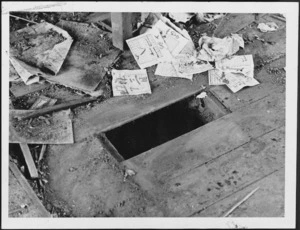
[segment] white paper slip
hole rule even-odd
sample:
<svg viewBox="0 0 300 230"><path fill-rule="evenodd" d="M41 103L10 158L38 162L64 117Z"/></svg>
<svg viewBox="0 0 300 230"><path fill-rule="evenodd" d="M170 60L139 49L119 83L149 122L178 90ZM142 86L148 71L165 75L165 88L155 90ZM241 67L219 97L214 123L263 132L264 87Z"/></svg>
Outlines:
<svg viewBox="0 0 300 230"><path fill-rule="evenodd" d="M145 33L136 37L126 40L127 43L132 53L140 68L143 69L159 63L161 62L171 60L172 56L167 47L158 30L153 28Z"/></svg>
<svg viewBox="0 0 300 230"><path fill-rule="evenodd" d="M184 37L179 33L164 23L164 22L160 20L155 23L154 28L157 28L159 31L169 50L172 55L175 56L179 54L180 52L185 46L189 41L189 40Z"/></svg>
<svg viewBox="0 0 300 230"><path fill-rule="evenodd" d="M236 93L238 91L247 86L254 86L259 84L259 82L255 79L251 77L246 77L242 74L236 73L226 73L225 76L229 83L227 84L226 84L232 92Z"/></svg>
<svg viewBox="0 0 300 230"><path fill-rule="evenodd" d="M159 63L157 66L155 73L155 75L158 75L168 77L176 77L185 78L191 80L193 79L193 75L191 73L190 75L178 74L172 63Z"/></svg>
<svg viewBox="0 0 300 230"><path fill-rule="evenodd" d="M135 95L146 94L151 94L151 90L147 73L145 69L139 70L114 70L113 68L112 73L112 80L113 96Z"/></svg>

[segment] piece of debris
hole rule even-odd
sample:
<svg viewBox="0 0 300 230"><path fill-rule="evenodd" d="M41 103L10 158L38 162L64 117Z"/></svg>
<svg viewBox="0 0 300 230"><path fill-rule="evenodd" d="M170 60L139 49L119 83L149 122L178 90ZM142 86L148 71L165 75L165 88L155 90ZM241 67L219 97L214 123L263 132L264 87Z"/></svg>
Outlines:
<svg viewBox="0 0 300 230"><path fill-rule="evenodd" d="M43 120L33 119L31 123L31 127L29 127L26 120L21 120L19 121L13 117L19 116L23 114L27 114L28 110L10 110L9 137L9 143L17 143L40 144L69 144L74 143L72 123L71 119L69 118L70 110L65 110L51 114L53 115L49 118L51 125L47 125ZM36 110L30 110L29 112L33 112Z"/></svg>
<svg viewBox="0 0 300 230"><path fill-rule="evenodd" d="M222 39L214 37L212 37L204 36L199 39L199 50L197 58L201 60L210 61L208 62L218 61L224 58L232 55L238 51L240 47L244 49L244 42L242 37L237 34L233 34L230 36L228 36Z"/></svg>
<svg viewBox="0 0 300 230"><path fill-rule="evenodd" d="M33 159L29 148L27 144L23 143L20 143L20 146L24 157L28 168L29 174L30 172L30 177L33 178L38 178L38 172Z"/></svg>
<svg viewBox="0 0 300 230"><path fill-rule="evenodd" d="M201 99L202 99L206 97L207 95L207 93L205 92L201 92L200 94L195 97Z"/></svg>
<svg viewBox="0 0 300 230"><path fill-rule="evenodd" d="M113 69L112 72L112 82L113 96L135 95L146 94L151 94L151 90L147 73L145 69L139 70L117 70Z"/></svg>
<svg viewBox="0 0 300 230"><path fill-rule="evenodd" d="M136 175L136 172L135 171L130 169L126 169L124 173L124 181L126 181L127 177Z"/></svg>
<svg viewBox="0 0 300 230"><path fill-rule="evenodd" d="M268 22L266 23L259 23L257 28L262 32L269 32L278 30L278 28L279 28L275 22Z"/></svg>
<svg viewBox="0 0 300 230"><path fill-rule="evenodd" d="M50 75L56 75L59 71L67 55L73 41L70 35L62 29L47 22L36 24L14 32L10 34L10 61L24 82L24 83L28 85L39 81L39 76Z"/></svg>
<svg viewBox="0 0 300 230"><path fill-rule="evenodd" d="M247 200L260 188L258 186L257 188L253 190L240 201L236 204L228 211L221 217L226 217L230 215L234 210Z"/></svg>
<svg viewBox="0 0 300 230"><path fill-rule="evenodd" d="M48 106L52 106L56 103L57 99L54 99L41 95L34 103L30 108L31 109L40 109Z"/></svg>
<svg viewBox="0 0 300 230"><path fill-rule="evenodd" d="M76 90L79 90L87 94L93 93L100 84L105 84L104 77L106 74L105 68L110 67L118 57L121 51L113 46L111 43L111 33L104 31L97 27L91 27L89 23L83 23L61 20L55 25L62 28L71 34L74 39L74 41L61 71L55 76L46 76L47 80L50 82L66 86Z"/></svg>
<svg viewBox="0 0 300 230"><path fill-rule="evenodd" d="M47 145L43 144L39 155L38 163L39 165L39 163L43 158L44 154L46 151Z"/></svg>

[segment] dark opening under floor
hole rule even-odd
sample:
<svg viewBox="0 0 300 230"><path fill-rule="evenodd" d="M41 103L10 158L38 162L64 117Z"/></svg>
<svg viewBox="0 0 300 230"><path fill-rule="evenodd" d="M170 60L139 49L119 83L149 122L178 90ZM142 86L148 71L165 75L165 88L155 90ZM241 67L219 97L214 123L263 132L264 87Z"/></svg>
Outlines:
<svg viewBox="0 0 300 230"><path fill-rule="evenodd" d="M193 96L176 103L131 122L110 131L106 132L106 136L122 156L126 160L175 138L193 130L207 123L201 116L197 106L201 106L200 99L197 99Z"/></svg>

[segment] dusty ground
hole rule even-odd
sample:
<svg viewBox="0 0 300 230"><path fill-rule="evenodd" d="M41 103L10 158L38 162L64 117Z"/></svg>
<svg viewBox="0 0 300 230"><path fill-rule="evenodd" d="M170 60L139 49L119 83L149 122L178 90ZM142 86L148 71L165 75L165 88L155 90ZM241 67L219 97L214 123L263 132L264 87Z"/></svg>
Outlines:
<svg viewBox="0 0 300 230"><path fill-rule="evenodd" d="M240 124L225 117L226 128L237 135L229 138L227 129L220 129L218 133L221 143L216 147L212 144L202 144L209 154L202 156L197 150L196 140L190 147L186 152L175 151L173 155L152 156L150 152L121 164L109 152L97 135L86 135L92 127L87 119L97 115L102 108L113 107L118 99L107 100L111 95L110 82L111 78L109 68L105 76L105 95L104 100L73 108L73 121L75 144L69 145L54 145L48 146L46 154L39 166L40 175L43 180L41 189L39 181L29 181L49 212L60 217L99 217L172 216L219 216L247 192L250 187L256 180L263 185L260 202L254 199L237 210L235 216L283 216L283 188L284 131L280 128L284 120L285 70L285 23L277 20L280 29L273 34L259 32L255 27L261 21L275 20L262 15L258 18L253 15L229 15L224 18L216 20L213 24L188 25L187 29L196 46L201 35L205 33L209 36L213 34L221 37L227 34L238 32L242 34L246 42L245 49L238 54L253 54L255 65L255 78L261 82L259 86L245 89L234 95L224 87L209 87L205 78L199 80L197 84L206 86L230 111L240 113L251 120L240 120ZM17 98L11 97L15 109L28 109L40 95L58 99L58 103L82 97L80 91L54 84L43 90ZM54 24L60 19L68 21L84 22L89 13L15 13L15 15L39 22L44 20ZM182 79L163 79L153 74L155 68L150 67L147 71L152 73L150 79L154 92L172 90L177 83L184 88L188 84ZM131 55L125 52L114 66L117 69L136 69L137 65ZM126 99L124 104L139 103L143 100L148 101L145 95ZM28 24L11 18L11 32ZM220 150L229 150L236 145L246 144L242 148L220 157ZM125 177L125 169L133 167L137 172L137 176ZM24 161L14 153L10 153L20 168L24 167ZM33 144L30 148L36 160L41 147ZM196 168L189 166L203 161L213 162ZM255 111L273 111L272 116L254 112ZM239 120L239 115L232 115L235 119ZM278 188L276 193L271 188L273 187ZM276 209L269 208L276 203ZM252 107L243 112L252 103ZM261 125L261 129L253 129ZM273 94L278 96L271 99ZM191 154L195 158L188 158ZM267 165L264 169L261 164ZM254 103L261 100L260 104ZM209 141L211 137L204 139ZM268 202L263 204L264 199Z"/></svg>

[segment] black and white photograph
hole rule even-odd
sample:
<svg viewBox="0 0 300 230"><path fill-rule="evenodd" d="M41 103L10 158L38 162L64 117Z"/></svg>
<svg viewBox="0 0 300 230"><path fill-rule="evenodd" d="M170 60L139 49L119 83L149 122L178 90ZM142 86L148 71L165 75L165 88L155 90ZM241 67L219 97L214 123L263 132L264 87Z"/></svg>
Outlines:
<svg viewBox="0 0 300 230"><path fill-rule="evenodd" d="M296 228L297 111L299 2L137 2L2 2L2 154L2 212L3 228L33 229L44 228L253 228Z"/></svg>

